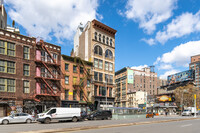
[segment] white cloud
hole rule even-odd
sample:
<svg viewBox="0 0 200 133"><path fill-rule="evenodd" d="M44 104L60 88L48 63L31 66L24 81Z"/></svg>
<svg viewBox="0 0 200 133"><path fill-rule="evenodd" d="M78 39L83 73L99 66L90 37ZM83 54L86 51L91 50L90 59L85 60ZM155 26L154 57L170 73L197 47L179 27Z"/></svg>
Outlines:
<svg viewBox="0 0 200 133"><path fill-rule="evenodd" d="M156 44L154 39L150 38L151 39L147 39L143 38L142 41L143 41L150 45L151 46Z"/></svg>
<svg viewBox="0 0 200 133"><path fill-rule="evenodd" d="M200 41L191 41L189 42L188 42L184 44L180 44L180 45L175 47L172 51L165 53L160 57L159 56L154 64L169 64L179 66L188 67L188 63L190 62L190 57L194 55L200 54Z"/></svg>
<svg viewBox="0 0 200 133"><path fill-rule="evenodd" d="M131 69L140 70L141 70L146 67L148 67L148 65L141 65L139 66L135 66L131 67Z"/></svg>
<svg viewBox="0 0 200 133"><path fill-rule="evenodd" d="M158 24L165 21L173 15L172 10L176 8L176 6L177 0L164 0L166 1L158 0L128 0L128 1L126 5L126 10L124 14L127 17L125 18L131 19L136 22L139 22L139 27L144 29L148 34L152 33L156 28L156 24ZM122 15L122 14L120 11L119 13Z"/></svg>
<svg viewBox="0 0 200 133"><path fill-rule="evenodd" d="M45 39L51 40L52 37L56 37L58 41L66 39L71 40L77 27L80 23L81 21L84 25L87 21L89 21L98 17L102 18L102 16L97 13L98 1L99 0L8 0L6 1L5 1L9 8L8 13L10 17L25 28L28 34L37 37L39 36L44 38Z"/></svg>
<svg viewBox="0 0 200 133"><path fill-rule="evenodd" d="M154 44L155 46L156 42L158 42L162 44L163 44L169 40L174 38L178 38L182 37L186 35L188 35L195 32L200 32L200 9L196 14L188 13L184 13L181 15L172 20L172 22L167 25L164 29L163 31L158 31L156 34L156 35L155 39L149 38L151 39L143 39L146 43L150 45Z"/></svg>
<svg viewBox="0 0 200 133"><path fill-rule="evenodd" d="M181 70L187 70L189 69L189 65L191 57L192 56L200 54L200 41L191 41L184 44L181 44L175 47L172 51L165 53L160 57L158 57L154 64L159 71L160 72L165 73L160 75L162 76L160 77L165 77L171 74L173 74L179 72Z"/></svg>
<svg viewBox="0 0 200 133"><path fill-rule="evenodd" d="M175 19L173 19L171 23L167 25L165 29L161 32L162 31L157 32L156 37L155 39L159 42L163 44L170 39L174 38L178 38L184 36L184 35L188 35L194 32L199 32L200 30L200 11L197 12L197 13L193 15L192 13L185 13L180 16L179 16Z"/></svg>
<svg viewBox="0 0 200 133"><path fill-rule="evenodd" d="M167 76L170 75L180 72L177 70L173 69L168 71L167 71L162 75L160 75L160 78L163 79L167 79Z"/></svg>

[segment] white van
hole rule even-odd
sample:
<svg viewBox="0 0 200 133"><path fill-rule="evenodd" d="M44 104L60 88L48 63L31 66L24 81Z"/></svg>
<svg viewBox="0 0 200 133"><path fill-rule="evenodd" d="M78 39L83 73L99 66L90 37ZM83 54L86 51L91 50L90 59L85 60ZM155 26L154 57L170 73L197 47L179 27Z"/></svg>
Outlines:
<svg viewBox="0 0 200 133"><path fill-rule="evenodd" d="M55 108L51 108L45 111L44 112L37 115L37 121L43 123L50 123L52 121L59 121L72 120L73 122L77 122L80 118L81 120L81 109L79 108L71 108L57 107L53 107Z"/></svg>

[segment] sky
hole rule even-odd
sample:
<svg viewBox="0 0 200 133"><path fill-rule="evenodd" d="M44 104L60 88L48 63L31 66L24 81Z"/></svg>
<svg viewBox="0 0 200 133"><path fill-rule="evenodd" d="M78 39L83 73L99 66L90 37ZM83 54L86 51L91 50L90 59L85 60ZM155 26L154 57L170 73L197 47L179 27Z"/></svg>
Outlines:
<svg viewBox="0 0 200 133"><path fill-rule="evenodd" d="M8 24L12 25L12 20L15 20L16 26L20 28L21 34L35 37L39 37L48 42L61 46L62 50L62 54L70 55L70 53L73 47L73 38L77 28L80 23L85 24L89 21L96 19L109 26L117 30L115 38L115 71L119 70L125 67L131 67L137 69L141 69L141 68L154 65L156 71L160 77L165 79L168 75L187 70L189 69L190 57L194 55L200 54L200 1L198 0L119 0L5 0L4 3L8 16Z"/></svg>

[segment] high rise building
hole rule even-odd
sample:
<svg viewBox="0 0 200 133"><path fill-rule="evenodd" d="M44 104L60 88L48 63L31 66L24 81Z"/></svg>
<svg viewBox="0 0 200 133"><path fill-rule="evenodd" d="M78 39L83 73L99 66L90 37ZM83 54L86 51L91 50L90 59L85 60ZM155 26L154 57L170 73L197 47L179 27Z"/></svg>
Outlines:
<svg viewBox="0 0 200 133"><path fill-rule="evenodd" d="M0 0L0 28L5 29L7 28L7 15L4 5L3 0Z"/></svg>
<svg viewBox="0 0 200 133"><path fill-rule="evenodd" d="M147 92L147 95L156 95L157 93L157 74L148 67L144 68L141 70L137 70L127 67L124 68L116 72L115 73L115 82L116 86L115 105L121 107L127 107L128 105L128 100L127 95L132 92L143 91L143 92Z"/></svg>
<svg viewBox="0 0 200 133"><path fill-rule="evenodd" d="M93 78L92 97L93 95L94 102L96 109L108 107L112 107L114 104L114 97L113 93L114 89L114 81L113 83L115 68L115 33L118 32L114 29L96 20L87 23L85 26L81 25L77 28L77 31L74 37L74 54L84 60L92 62L94 64L92 72Z"/></svg>
<svg viewBox="0 0 200 133"><path fill-rule="evenodd" d="M191 56L191 61L189 65L189 69L191 69L195 71L195 77L194 75L195 79L194 81L196 85L200 90L200 55L194 55L196 56Z"/></svg>

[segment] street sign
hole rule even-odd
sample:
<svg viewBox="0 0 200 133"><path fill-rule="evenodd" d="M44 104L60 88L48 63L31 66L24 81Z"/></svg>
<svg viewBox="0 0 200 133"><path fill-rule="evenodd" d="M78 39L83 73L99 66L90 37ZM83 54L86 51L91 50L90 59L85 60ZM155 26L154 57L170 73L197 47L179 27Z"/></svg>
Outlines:
<svg viewBox="0 0 200 133"><path fill-rule="evenodd" d="M196 99L196 94L194 94L194 99Z"/></svg>

